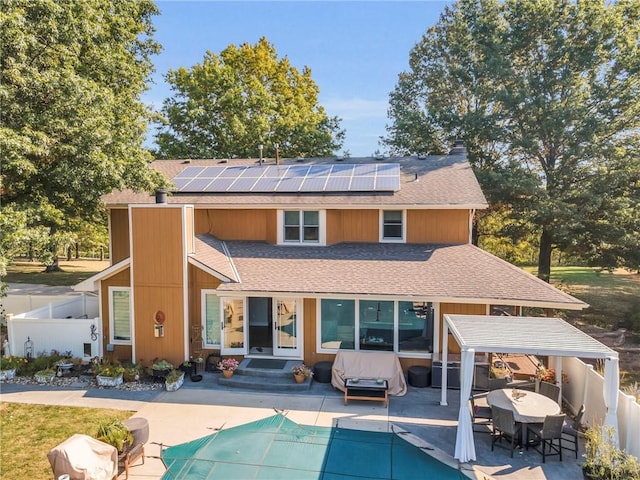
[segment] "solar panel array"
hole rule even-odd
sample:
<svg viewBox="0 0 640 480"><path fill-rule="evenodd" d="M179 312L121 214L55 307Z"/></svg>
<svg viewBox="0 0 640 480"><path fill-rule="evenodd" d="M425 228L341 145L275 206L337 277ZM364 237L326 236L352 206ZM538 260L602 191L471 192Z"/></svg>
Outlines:
<svg viewBox="0 0 640 480"><path fill-rule="evenodd" d="M172 179L179 193L215 193L230 192L234 193L325 192L369 192L396 191L400 189L400 164L384 163L385 164L293 165L213 166L203 167L189 166Z"/></svg>

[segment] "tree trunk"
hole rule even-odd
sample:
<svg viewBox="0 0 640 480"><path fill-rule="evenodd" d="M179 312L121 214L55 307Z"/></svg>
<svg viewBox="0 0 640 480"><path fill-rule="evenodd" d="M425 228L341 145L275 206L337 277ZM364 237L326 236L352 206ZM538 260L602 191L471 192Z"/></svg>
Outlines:
<svg viewBox="0 0 640 480"><path fill-rule="evenodd" d="M72 256L71 246L68 246L67 249L67 261L70 261Z"/></svg>
<svg viewBox="0 0 640 480"><path fill-rule="evenodd" d="M79 259L79 244L77 241L75 244L75 259Z"/></svg>
<svg viewBox="0 0 640 480"><path fill-rule="evenodd" d="M538 277L548 283L550 280L550 273L552 249L552 241L551 236L547 229L543 228L540 239L538 265Z"/></svg>

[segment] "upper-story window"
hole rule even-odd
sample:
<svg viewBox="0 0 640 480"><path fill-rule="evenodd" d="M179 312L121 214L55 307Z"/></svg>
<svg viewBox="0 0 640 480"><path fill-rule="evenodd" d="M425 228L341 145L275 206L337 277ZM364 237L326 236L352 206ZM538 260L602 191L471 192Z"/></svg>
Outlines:
<svg viewBox="0 0 640 480"><path fill-rule="evenodd" d="M401 210L383 210L381 213L381 242L404 242L405 240L406 221L405 216L405 211Z"/></svg>
<svg viewBox="0 0 640 480"><path fill-rule="evenodd" d="M292 244L324 244L324 212L316 210L286 210L281 212L279 219L281 219L281 228L279 228L279 243Z"/></svg>

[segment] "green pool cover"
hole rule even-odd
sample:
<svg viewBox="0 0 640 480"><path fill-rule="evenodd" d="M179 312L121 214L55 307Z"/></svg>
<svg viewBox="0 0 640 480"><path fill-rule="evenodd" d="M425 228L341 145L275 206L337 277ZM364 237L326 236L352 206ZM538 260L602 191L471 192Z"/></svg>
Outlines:
<svg viewBox="0 0 640 480"><path fill-rule="evenodd" d="M443 464L394 433L363 431L350 429L299 425L280 414L265 419L220 431L209 436L162 450L162 459L167 469L161 480L186 479L194 480L207 479L263 479L294 480L317 479L329 480L346 479L401 479L413 480L417 478L450 479L461 479L460 471Z"/></svg>

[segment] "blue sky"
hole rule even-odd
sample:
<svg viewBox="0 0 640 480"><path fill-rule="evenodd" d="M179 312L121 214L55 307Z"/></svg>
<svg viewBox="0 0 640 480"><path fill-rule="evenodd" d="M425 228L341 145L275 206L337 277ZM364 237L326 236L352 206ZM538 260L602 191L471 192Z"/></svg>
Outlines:
<svg viewBox="0 0 640 480"><path fill-rule="evenodd" d="M312 77L320 89L319 103L326 108L328 115L342 118L341 126L347 131L343 148L353 156L368 156L379 148L378 139L386 133L388 98L396 83L398 74L408 68L409 52L430 26L434 25L447 2L435 1L353 1L278 1L274 2L156 1L162 15L154 17L155 37L163 46L163 52L154 58L156 72L153 77L155 82L144 96L146 102L158 108L171 93L163 78L167 71L182 66L188 68L202 61L205 51L219 53L230 44L255 43L263 36L275 47L279 58L286 56L299 71L306 65L312 70Z"/></svg>

